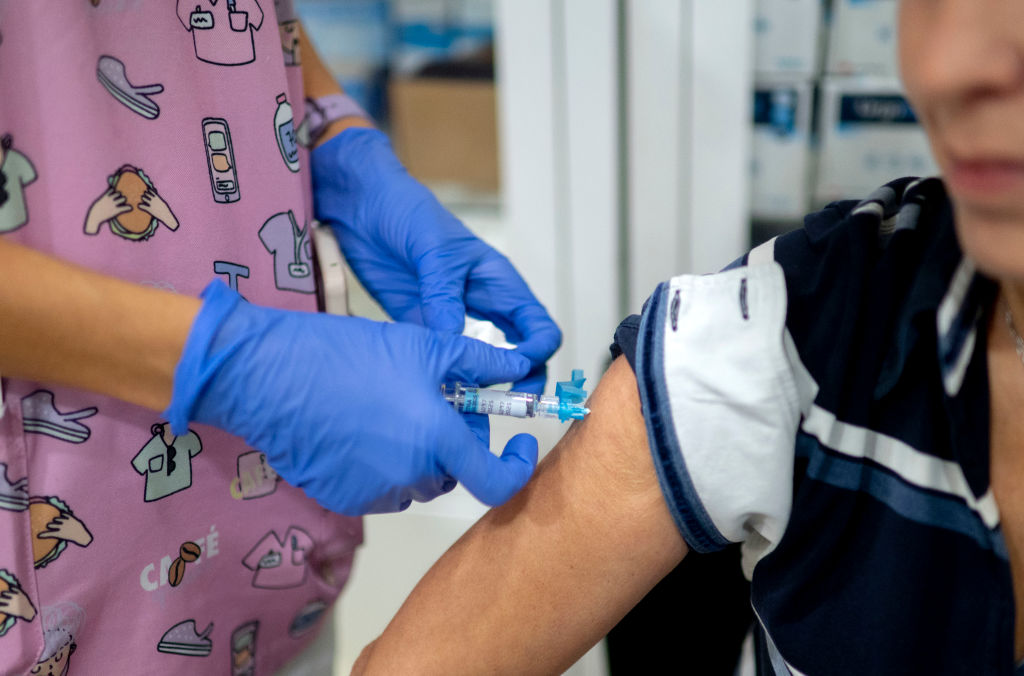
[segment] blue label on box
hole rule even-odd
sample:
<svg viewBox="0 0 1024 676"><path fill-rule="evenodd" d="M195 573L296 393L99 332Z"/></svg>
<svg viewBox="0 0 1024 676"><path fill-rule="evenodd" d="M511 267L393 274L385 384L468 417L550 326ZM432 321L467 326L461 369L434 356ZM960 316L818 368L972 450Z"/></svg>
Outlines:
<svg viewBox="0 0 1024 676"><path fill-rule="evenodd" d="M849 94L841 96L840 102L839 121L840 126L859 124L905 124L912 125L917 124L917 119L907 100L899 95L878 95Z"/></svg>
<svg viewBox="0 0 1024 676"><path fill-rule="evenodd" d="M791 88L776 88L778 89L759 90L755 91L753 118L754 124L758 126L771 126L775 132L781 135L789 135L795 131L798 94L796 90Z"/></svg>

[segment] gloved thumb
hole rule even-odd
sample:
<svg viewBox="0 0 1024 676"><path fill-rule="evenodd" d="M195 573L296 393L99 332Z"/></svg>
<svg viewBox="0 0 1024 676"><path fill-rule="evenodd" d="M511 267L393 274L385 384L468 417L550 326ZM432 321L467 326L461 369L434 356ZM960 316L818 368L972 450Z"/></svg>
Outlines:
<svg viewBox="0 0 1024 676"><path fill-rule="evenodd" d="M499 459L473 437L472 433L467 429L462 443L446 445L439 450L439 459L446 473L457 480L480 501L490 506L498 506L511 498L526 484L532 474L538 460L538 441L530 434L517 434L507 444Z"/></svg>
<svg viewBox="0 0 1024 676"><path fill-rule="evenodd" d="M451 379L469 383L485 385L519 380L527 374L530 368L530 360L512 349L495 347L478 340L462 336L452 336L451 360L446 366L446 376Z"/></svg>

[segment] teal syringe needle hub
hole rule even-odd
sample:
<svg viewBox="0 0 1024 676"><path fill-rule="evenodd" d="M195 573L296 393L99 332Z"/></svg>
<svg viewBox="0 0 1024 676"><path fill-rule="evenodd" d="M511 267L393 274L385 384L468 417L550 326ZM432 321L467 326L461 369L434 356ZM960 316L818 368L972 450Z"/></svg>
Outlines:
<svg viewBox="0 0 1024 676"><path fill-rule="evenodd" d="M459 412L518 417L542 417L557 418L561 421L580 420L591 411L583 405L588 394L582 387L585 381L582 369L573 369L570 380L557 382L555 396L544 396L527 393L465 386L458 382L452 387L441 386L442 394Z"/></svg>

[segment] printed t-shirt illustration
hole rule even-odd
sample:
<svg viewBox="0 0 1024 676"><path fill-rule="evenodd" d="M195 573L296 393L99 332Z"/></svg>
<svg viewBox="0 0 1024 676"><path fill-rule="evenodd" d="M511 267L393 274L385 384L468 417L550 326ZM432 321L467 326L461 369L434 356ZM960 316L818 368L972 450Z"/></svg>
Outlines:
<svg viewBox="0 0 1024 676"><path fill-rule="evenodd" d="M30 622L36 617L36 609L23 590L19 581L10 571L0 568L0 637L4 636L14 625L18 619Z"/></svg>
<svg viewBox="0 0 1024 676"><path fill-rule="evenodd" d="M124 165L108 178L108 188L91 205L87 214L84 228L85 234L96 235L103 223L108 223L113 234L129 240L142 241L149 239L161 223L173 231L180 225L169 206L157 192L152 181L142 170L130 165Z"/></svg>
<svg viewBox="0 0 1024 676"><path fill-rule="evenodd" d="M226 120L222 118L215 118L209 117L202 120L202 129L214 202L227 203L238 201L240 196L236 166L230 131Z"/></svg>
<svg viewBox="0 0 1024 676"><path fill-rule="evenodd" d="M256 667L256 643L259 621L250 621L239 626L232 632L230 645L231 653L231 676L254 676Z"/></svg>
<svg viewBox="0 0 1024 676"><path fill-rule="evenodd" d="M152 84L135 86L128 80L124 63L112 56L104 55L99 58L97 66L97 76L99 81L115 99L129 109L147 119L155 119L159 116L160 108L150 97L163 92L164 88L162 84Z"/></svg>
<svg viewBox="0 0 1024 676"><path fill-rule="evenodd" d="M69 541L81 547L87 547L92 541L92 535L84 523L75 516L68 505L55 496L29 496L26 476L13 482L8 476L8 467L6 463L0 463L0 509L19 512L28 510L32 542L33 561L35 568L41 568L56 560L66 548Z"/></svg>
<svg viewBox="0 0 1024 676"><path fill-rule="evenodd" d="M150 503L191 487L192 482L191 458L202 451L202 444L199 436L191 429L184 435L174 436L168 423L156 423L151 428L152 437L138 452L132 460L132 466L139 474L146 476L145 493L145 501Z"/></svg>
<svg viewBox="0 0 1024 676"><path fill-rule="evenodd" d="M283 160L291 172L299 172L298 139L292 106L288 101L285 93L281 93L276 98L277 106L274 119L274 130L279 150Z"/></svg>
<svg viewBox="0 0 1024 676"><path fill-rule="evenodd" d="M259 3L254 0L177 0L177 17L186 30L192 33L195 55L202 61L217 65L235 66L250 63L255 59L253 32L261 28L264 16Z"/></svg>
<svg viewBox="0 0 1024 676"><path fill-rule="evenodd" d="M96 415L98 408L92 407L62 413L56 408L53 392L46 390L37 390L21 400L23 426L26 433L43 434L66 442L80 444L88 440L91 434L91 429L80 421Z"/></svg>
<svg viewBox="0 0 1024 676"><path fill-rule="evenodd" d="M37 177L36 171L30 160L23 154L13 148L13 137L9 134L4 134L0 139L0 233L10 232L23 226L28 222L28 211L23 188L35 181Z"/></svg>
<svg viewBox="0 0 1024 676"><path fill-rule="evenodd" d="M313 545L313 539L299 527L293 526L288 529L283 540L273 530L264 536L250 551L243 560L243 566L255 572L252 582L253 587L268 589L284 589L299 586L305 581L308 569L308 557Z"/></svg>
<svg viewBox="0 0 1024 676"><path fill-rule="evenodd" d="M241 294L238 287L238 277L249 279L250 271L249 267L241 264L218 260L214 262L214 270L215 274L228 275L228 287L237 292L245 298L244 294Z"/></svg>
<svg viewBox="0 0 1024 676"><path fill-rule="evenodd" d="M253 499L272 494L276 489L279 478L275 470L268 465L265 454L259 451L252 451L237 456L237 475L231 480L230 493L235 499Z"/></svg>
<svg viewBox="0 0 1024 676"><path fill-rule="evenodd" d="M213 629L213 621L208 624L201 634L197 632L195 620L189 619L178 623L167 630L160 639L157 645L157 651L165 653L186 656L205 657L209 655L212 649L212 641L209 636Z"/></svg>
<svg viewBox="0 0 1024 676"><path fill-rule="evenodd" d="M275 284L278 289L307 293L315 293L315 281L312 274L312 249L308 224L299 229L294 213L290 210L275 215L268 219L259 230L259 237L264 246L274 257L274 266Z"/></svg>
<svg viewBox="0 0 1024 676"><path fill-rule="evenodd" d="M31 672L32 676L65 676L69 673L71 656L77 648L76 639L85 617L84 609L71 602L64 602L56 605L43 607L40 615L42 624L44 647L38 662Z"/></svg>

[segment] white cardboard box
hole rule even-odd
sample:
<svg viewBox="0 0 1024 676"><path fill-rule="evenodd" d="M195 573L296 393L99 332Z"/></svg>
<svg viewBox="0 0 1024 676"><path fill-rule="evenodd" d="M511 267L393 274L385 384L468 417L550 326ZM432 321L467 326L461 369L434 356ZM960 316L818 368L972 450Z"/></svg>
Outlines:
<svg viewBox="0 0 1024 676"><path fill-rule="evenodd" d="M897 41L897 0L834 0L828 47L826 71L834 75L863 75L898 78Z"/></svg>
<svg viewBox="0 0 1024 676"><path fill-rule="evenodd" d="M806 214L810 204L810 174L812 158L811 123L813 81L808 79L760 79L755 83L753 121L751 177L751 212L755 219L788 221L800 219Z"/></svg>
<svg viewBox="0 0 1024 676"><path fill-rule="evenodd" d="M765 75L785 75L796 77L813 78L819 71L819 44L822 31L822 0L757 0L755 18L755 71L758 77Z"/></svg>
<svg viewBox="0 0 1024 676"><path fill-rule="evenodd" d="M926 135L918 123L896 80L887 79L826 77L823 83L820 101L820 151L814 200L820 204L837 199L864 199L876 188L894 179L905 176L930 176L937 172Z"/></svg>

